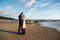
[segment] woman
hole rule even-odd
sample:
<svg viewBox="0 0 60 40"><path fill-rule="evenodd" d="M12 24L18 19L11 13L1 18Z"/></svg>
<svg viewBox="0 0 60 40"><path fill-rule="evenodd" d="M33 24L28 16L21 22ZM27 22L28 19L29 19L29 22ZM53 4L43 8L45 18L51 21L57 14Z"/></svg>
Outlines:
<svg viewBox="0 0 60 40"><path fill-rule="evenodd" d="M22 34L25 34L26 26L25 19L25 15L22 15L22 21L23 19L22 26Z"/></svg>

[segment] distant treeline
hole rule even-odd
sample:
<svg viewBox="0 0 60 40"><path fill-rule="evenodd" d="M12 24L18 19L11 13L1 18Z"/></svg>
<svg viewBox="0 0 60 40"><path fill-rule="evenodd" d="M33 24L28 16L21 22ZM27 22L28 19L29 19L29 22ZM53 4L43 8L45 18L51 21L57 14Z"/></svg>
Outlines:
<svg viewBox="0 0 60 40"><path fill-rule="evenodd" d="M17 19L5 17L4 16L0 16L0 19L4 19L11 20L17 20Z"/></svg>

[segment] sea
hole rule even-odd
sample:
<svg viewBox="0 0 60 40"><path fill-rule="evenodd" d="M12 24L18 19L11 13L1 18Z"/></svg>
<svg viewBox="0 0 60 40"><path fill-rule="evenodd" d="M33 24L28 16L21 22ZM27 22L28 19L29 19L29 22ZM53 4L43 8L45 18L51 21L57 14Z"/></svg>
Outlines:
<svg viewBox="0 0 60 40"><path fill-rule="evenodd" d="M47 21L38 22L39 25L44 27L53 28L59 31L60 33L60 19L59 21L55 20L56 21L49 21L51 20Z"/></svg>

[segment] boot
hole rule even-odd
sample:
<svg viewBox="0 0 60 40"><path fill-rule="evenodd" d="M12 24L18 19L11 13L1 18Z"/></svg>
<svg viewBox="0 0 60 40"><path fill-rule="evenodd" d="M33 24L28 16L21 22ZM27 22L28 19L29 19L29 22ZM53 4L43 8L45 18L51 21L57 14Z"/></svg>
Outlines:
<svg viewBox="0 0 60 40"><path fill-rule="evenodd" d="M25 34L25 29L26 28L22 29L22 34Z"/></svg>
<svg viewBox="0 0 60 40"><path fill-rule="evenodd" d="M23 34L25 34L25 27L23 30Z"/></svg>

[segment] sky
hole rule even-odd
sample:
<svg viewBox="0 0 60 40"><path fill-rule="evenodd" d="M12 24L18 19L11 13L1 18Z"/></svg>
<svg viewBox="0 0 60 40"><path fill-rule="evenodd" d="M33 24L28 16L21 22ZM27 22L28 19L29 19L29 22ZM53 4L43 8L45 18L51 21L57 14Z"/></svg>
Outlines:
<svg viewBox="0 0 60 40"><path fill-rule="evenodd" d="M18 19L18 16L22 11L26 17L26 19L49 19L47 20L52 19L60 19L60 0L0 0L0 16L9 17Z"/></svg>

